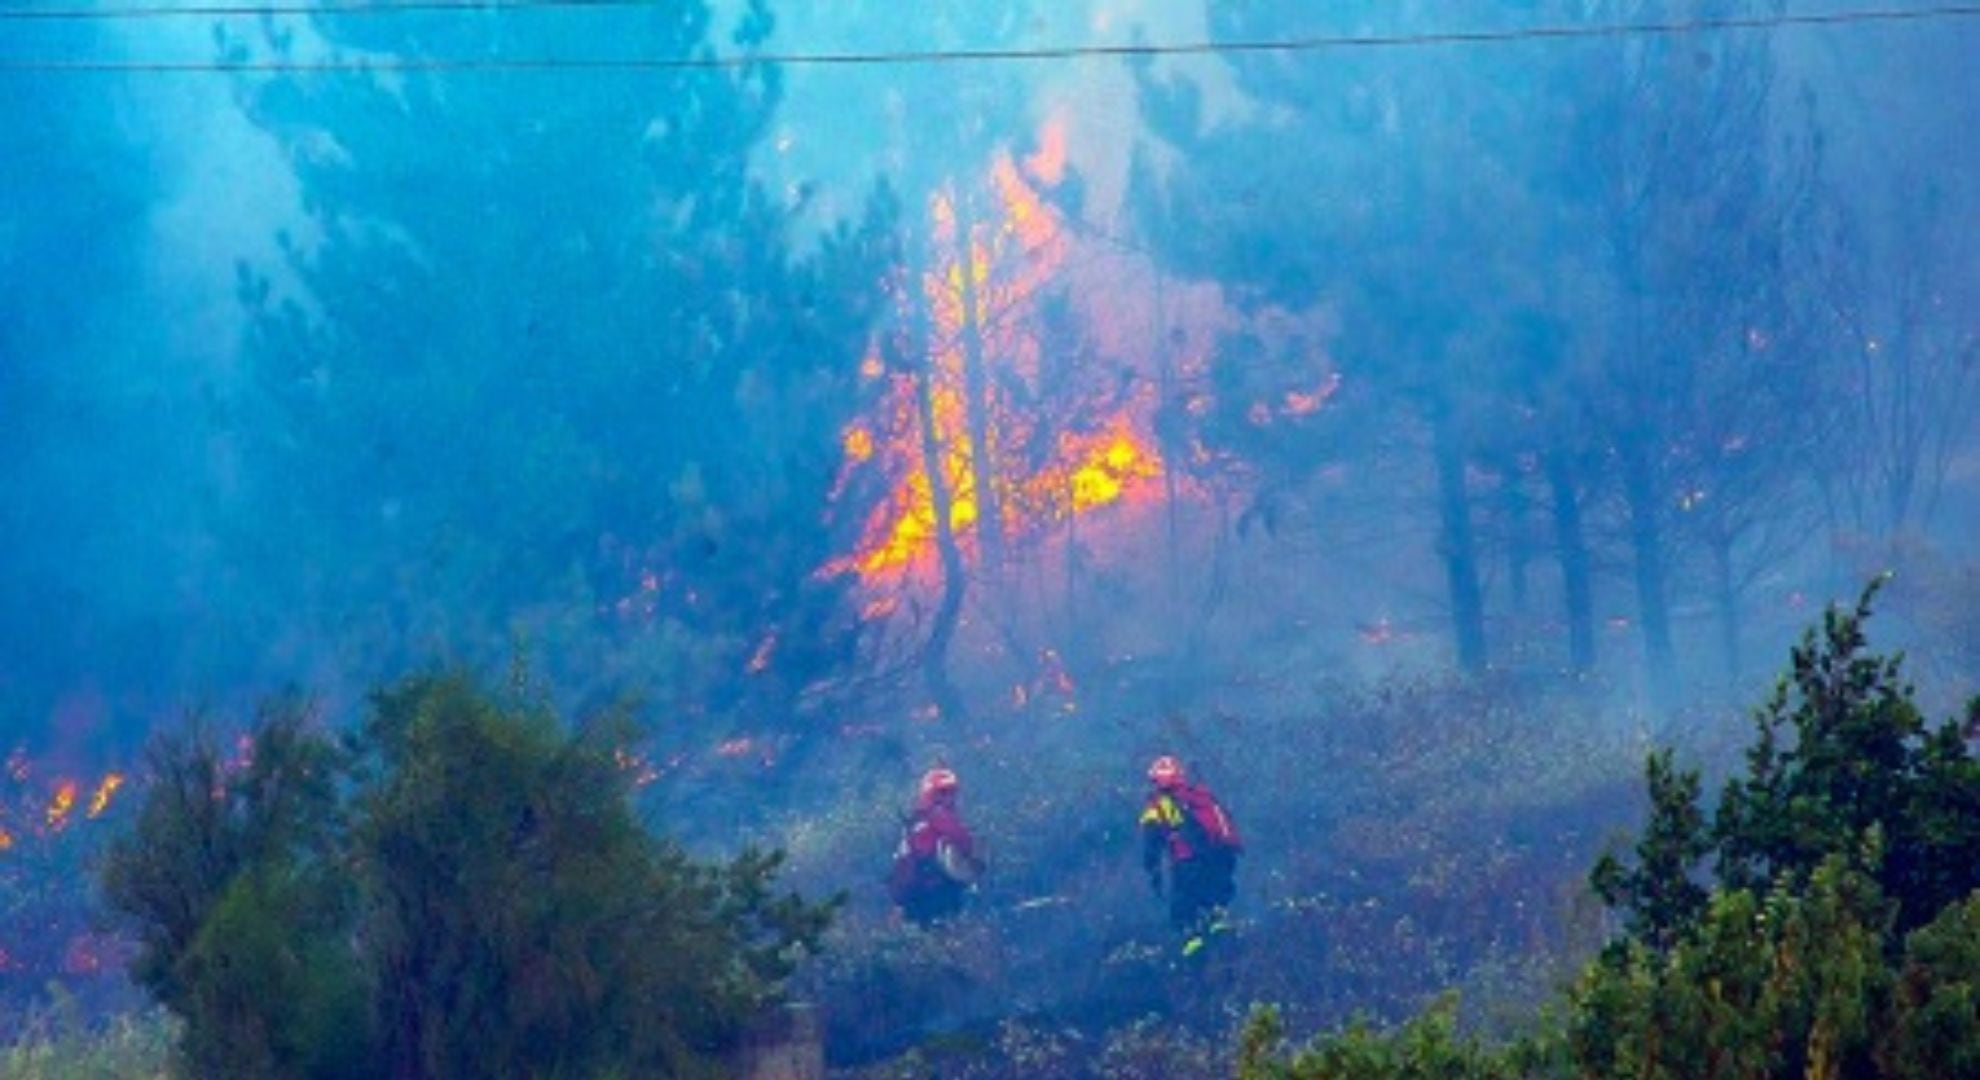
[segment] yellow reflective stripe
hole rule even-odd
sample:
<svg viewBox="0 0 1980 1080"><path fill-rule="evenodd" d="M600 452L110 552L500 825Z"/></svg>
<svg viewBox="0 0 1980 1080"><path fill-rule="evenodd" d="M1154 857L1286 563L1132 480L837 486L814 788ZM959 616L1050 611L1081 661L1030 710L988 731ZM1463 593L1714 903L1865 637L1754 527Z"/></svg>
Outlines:
<svg viewBox="0 0 1980 1080"><path fill-rule="evenodd" d="M1180 807L1172 797L1163 794L1147 806L1139 818L1140 825L1165 825L1170 828L1179 828L1184 820Z"/></svg>

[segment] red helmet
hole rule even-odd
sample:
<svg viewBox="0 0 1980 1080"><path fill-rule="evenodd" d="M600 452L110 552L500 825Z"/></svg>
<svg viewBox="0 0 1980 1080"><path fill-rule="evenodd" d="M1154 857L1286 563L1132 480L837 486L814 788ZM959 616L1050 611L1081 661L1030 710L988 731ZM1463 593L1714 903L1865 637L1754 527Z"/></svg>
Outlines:
<svg viewBox="0 0 1980 1080"><path fill-rule="evenodd" d="M1171 788L1179 786L1186 780L1184 770L1180 762L1174 756L1164 755L1155 759L1148 771L1148 778L1159 788Z"/></svg>
<svg viewBox="0 0 1980 1080"><path fill-rule="evenodd" d="M925 804L946 793L952 793L958 789L960 783L955 773L948 768L939 766L929 769L921 778L918 795L918 801Z"/></svg>

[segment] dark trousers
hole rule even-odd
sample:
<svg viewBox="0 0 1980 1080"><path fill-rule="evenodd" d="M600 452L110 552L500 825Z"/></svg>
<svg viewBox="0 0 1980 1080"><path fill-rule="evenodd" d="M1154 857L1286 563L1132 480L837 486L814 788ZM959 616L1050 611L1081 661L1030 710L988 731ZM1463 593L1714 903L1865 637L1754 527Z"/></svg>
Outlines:
<svg viewBox="0 0 1980 1080"><path fill-rule="evenodd" d="M958 883L945 879L938 883L930 882L920 883L903 897L900 904L903 915L912 922L925 926L945 920L957 914L963 906L966 895L966 888Z"/></svg>
<svg viewBox="0 0 1980 1080"><path fill-rule="evenodd" d="M1229 852L1207 851L1173 863L1171 869L1170 911L1172 923L1179 930L1192 931L1198 928L1208 916L1229 905L1234 897L1236 856Z"/></svg>

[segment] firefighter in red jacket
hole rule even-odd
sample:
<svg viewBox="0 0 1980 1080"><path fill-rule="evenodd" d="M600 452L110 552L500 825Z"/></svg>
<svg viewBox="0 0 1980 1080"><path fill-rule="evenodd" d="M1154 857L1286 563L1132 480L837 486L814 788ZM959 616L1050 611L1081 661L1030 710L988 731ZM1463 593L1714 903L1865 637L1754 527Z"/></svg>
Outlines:
<svg viewBox="0 0 1980 1080"><path fill-rule="evenodd" d="M889 884L890 896L903 916L924 927L957 914L983 868L972 835L962 821L956 805L959 783L956 774L948 768L935 767L922 776L913 813L907 820L896 852Z"/></svg>
<svg viewBox="0 0 1980 1080"><path fill-rule="evenodd" d="M1166 754L1156 759L1147 772L1152 788L1138 821L1143 840L1143 864L1155 893L1168 899L1172 924L1185 935L1183 953L1187 958L1201 949L1209 936L1229 929L1223 915L1235 892L1234 873L1243 844L1223 807L1206 787L1189 781L1179 760ZM1163 871L1167 867L1166 891Z"/></svg>

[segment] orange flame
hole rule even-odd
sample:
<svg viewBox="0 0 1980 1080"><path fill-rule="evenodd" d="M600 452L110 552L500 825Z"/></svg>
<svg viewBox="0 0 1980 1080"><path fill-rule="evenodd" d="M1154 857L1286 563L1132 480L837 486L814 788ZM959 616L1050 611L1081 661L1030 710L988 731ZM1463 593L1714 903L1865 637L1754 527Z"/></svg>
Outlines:
<svg viewBox="0 0 1980 1080"><path fill-rule="evenodd" d="M765 636L754 651L746 666L747 673L758 674L768 669L778 644L778 636L774 631Z"/></svg>
<svg viewBox="0 0 1980 1080"><path fill-rule="evenodd" d="M92 974L104 969L104 959L95 942L86 936L78 936L70 941L64 953L62 969L65 973L72 975Z"/></svg>
<svg viewBox="0 0 1980 1080"><path fill-rule="evenodd" d="M872 433L864 426L856 424L847 429L843 436L842 447L844 455L848 463L856 465L868 460L874 455L874 443Z"/></svg>
<svg viewBox="0 0 1980 1080"><path fill-rule="evenodd" d="M775 747L771 742L748 736L739 736L727 740L717 745L715 752L718 756L731 759L755 758L762 767L769 768L775 766L778 756Z"/></svg>
<svg viewBox="0 0 1980 1080"><path fill-rule="evenodd" d="M1357 632L1363 641L1371 645L1385 645L1396 641L1400 636L1396 628L1385 615L1372 623L1357 623Z"/></svg>
<svg viewBox="0 0 1980 1080"><path fill-rule="evenodd" d="M6 851L11 849L15 844L15 839L11 832L0 825L0 851Z"/></svg>
<svg viewBox="0 0 1980 1080"><path fill-rule="evenodd" d="M642 788L660 779L661 771L642 753L615 748L614 755L615 763L621 771L631 773L633 786L637 788Z"/></svg>
<svg viewBox="0 0 1980 1080"><path fill-rule="evenodd" d="M86 818L93 819L100 817L107 809L115 793L125 782L124 775L111 771L103 777L92 796L86 814Z"/></svg>
<svg viewBox="0 0 1980 1080"><path fill-rule="evenodd" d="M46 812L45 819L49 829L58 831L64 827L77 799L78 789L75 781L66 779L59 782Z"/></svg>
<svg viewBox="0 0 1980 1080"><path fill-rule="evenodd" d="M996 497L998 534L1015 539L1039 535L1045 526L1115 503L1164 470L1151 436L1152 394L1124 395L1085 411L1078 423L1048 418L1029 402L1046 395L1038 385L1045 348L1033 326L1036 301L1061 273L1073 243L1065 222L1037 187L1064 179L1066 140L1063 121L1047 122L1035 153L1020 165L1006 152L992 160L988 179L996 210L962 235L955 192L943 191L930 200L936 263L920 282L931 325L928 362L921 375L895 372L878 407L843 431L844 473L870 463L894 478L889 495L870 513L853 554L826 564L823 573L853 571L865 579L932 566L939 532L936 484L946 496L949 527L966 553L975 552L984 504L978 478L986 474ZM980 439L989 467L979 467L970 422L972 384L984 387L987 424ZM972 381L966 339L973 326L980 342L982 371ZM884 370L871 353L861 366L862 376L877 377Z"/></svg>
<svg viewBox="0 0 1980 1080"><path fill-rule="evenodd" d="M1025 169L1031 175L1047 186L1056 186L1063 181L1066 164L1066 126L1063 116L1055 116L1046 122L1041 131L1038 150L1025 160Z"/></svg>
<svg viewBox="0 0 1980 1080"><path fill-rule="evenodd" d="M1141 479L1153 479L1162 475L1160 462L1151 449L1142 445L1124 420L1117 419L1111 429L1082 455L1070 474L1071 504L1073 512L1080 513L1115 502L1123 496L1129 483Z"/></svg>
<svg viewBox="0 0 1980 1080"><path fill-rule="evenodd" d="M1329 373L1325 381L1310 391L1289 390L1284 396L1281 413L1288 416L1302 417L1316 413L1339 391L1342 379L1339 372Z"/></svg>

